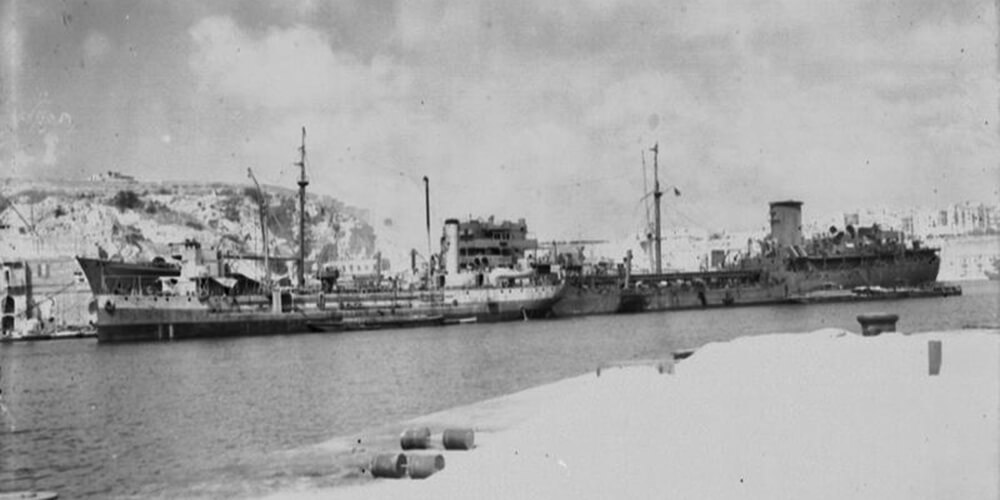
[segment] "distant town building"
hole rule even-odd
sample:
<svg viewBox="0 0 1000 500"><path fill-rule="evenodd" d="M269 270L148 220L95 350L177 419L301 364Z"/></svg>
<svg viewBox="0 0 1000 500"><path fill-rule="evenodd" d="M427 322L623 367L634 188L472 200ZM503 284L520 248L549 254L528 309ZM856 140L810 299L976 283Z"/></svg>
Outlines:
<svg viewBox="0 0 1000 500"><path fill-rule="evenodd" d="M859 226L860 219L858 213L850 213L848 214L844 214L844 225L845 227L849 225L855 227Z"/></svg>
<svg viewBox="0 0 1000 500"><path fill-rule="evenodd" d="M7 237L14 234L27 235L33 234L35 230L32 223L28 220L31 219L32 205L19 203L17 204L11 204L8 209L0 212L0 230L9 231L9 234L3 236Z"/></svg>
<svg viewBox="0 0 1000 500"><path fill-rule="evenodd" d="M92 175L89 179L90 181L101 182L124 182L128 183L137 182L134 176L127 175L116 171L108 171Z"/></svg>
<svg viewBox="0 0 1000 500"><path fill-rule="evenodd" d="M900 228L903 233L911 236L915 234L914 227L914 220L912 216L908 216L901 219L901 228Z"/></svg>
<svg viewBox="0 0 1000 500"><path fill-rule="evenodd" d="M20 330L24 330L24 323L33 317L31 306L32 302L31 269L25 262L18 262L0 261L0 314L0 336L9 336Z"/></svg>
<svg viewBox="0 0 1000 500"><path fill-rule="evenodd" d="M869 209L860 213L844 213L845 226L849 224L855 226L877 224L884 228L894 228L900 230L909 238L924 239L938 237L947 237L969 235L981 235L1000 234L1000 206L965 202L942 208L924 208L895 210L881 209Z"/></svg>

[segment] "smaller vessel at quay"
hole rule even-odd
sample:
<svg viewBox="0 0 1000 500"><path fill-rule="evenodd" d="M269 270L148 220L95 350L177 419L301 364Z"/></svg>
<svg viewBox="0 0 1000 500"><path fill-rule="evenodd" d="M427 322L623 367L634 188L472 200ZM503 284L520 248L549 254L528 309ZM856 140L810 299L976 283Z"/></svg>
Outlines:
<svg viewBox="0 0 1000 500"><path fill-rule="evenodd" d="M299 197L300 222L298 258L283 258L296 261L297 283L293 286L279 286L267 278L262 281L234 271L233 260L248 258L227 256L216 252L213 260L195 241L185 242L177 259L180 268L150 264L129 265L79 258L97 302L97 337L103 342L260 335L409 327L453 323L521 320L547 316L561 294L562 284L538 271L481 265L474 269L459 269L459 222L452 218L445 222L441 253L419 282L402 285L399 280L387 280L362 289L339 286L337 273L319 273L316 280L306 283L304 204L305 200L305 132L303 128L300 162ZM273 259L266 248L262 257L250 257L267 262Z"/></svg>
<svg viewBox="0 0 1000 500"><path fill-rule="evenodd" d="M122 287L127 292L97 294L98 311L97 334L100 341L168 340L190 338L296 333L313 331L334 332L339 331L428 326L450 323L507 321L546 317L560 296L562 285L533 271L514 272L511 268L460 273L453 264L457 262L457 220L448 220L445 225L450 244L444 253L446 266L416 286L404 286L397 282L362 290L337 287L335 277L320 277L320 284L313 287L267 287L245 275L229 272L225 260L207 261L198 245L191 244L180 276L160 277L158 288Z"/></svg>
<svg viewBox="0 0 1000 500"><path fill-rule="evenodd" d="M167 260L159 257L148 263L130 263L98 258L77 256L76 259L94 294L113 292L128 293L134 287L141 289L158 286L160 278L180 276L180 263L175 260ZM193 244L196 242L185 242L185 244Z"/></svg>

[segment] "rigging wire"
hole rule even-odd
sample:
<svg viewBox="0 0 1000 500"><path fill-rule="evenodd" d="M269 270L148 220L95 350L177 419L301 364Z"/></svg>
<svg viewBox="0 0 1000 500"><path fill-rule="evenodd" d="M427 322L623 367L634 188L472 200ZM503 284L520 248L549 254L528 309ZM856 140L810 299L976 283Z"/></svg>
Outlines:
<svg viewBox="0 0 1000 500"><path fill-rule="evenodd" d="M29 304L25 313L32 310L39 310L42 304L49 302L55 303L54 301L56 297L61 295L70 288L75 286L77 282L69 282L57 290L46 295L42 299L36 300Z"/></svg>
<svg viewBox="0 0 1000 500"><path fill-rule="evenodd" d="M622 175L611 175L602 177L570 180L563 182L540 182L528 175L515 177L522 182L530 181L533 187L550 188L581 187L610 181L623 180ZM366 168L367 173L372 174L398 177L417 185L422 186L422 179L425 174L418 174L397 168L376 165ZM468 189L467 171L459 174L449 175L439 174L436 184L459 189ZM282 169L279 173L279 178L286 178L291 174ZM510 167L503 167L502 170L517 170Z"/></svg>
<svg viewBox="0 0 1000 500"><path fill-rule="evenodd" d="M678 217L684 220L693 226L710 232L714 230L703 222L691 216L678 206L674 205L668 213L668 218L674 214ZM648 214L648 199L653 193L647 193L636 201L632 212L635 213L639 210L639 205L642 204L646 208ZM650 225L647 218L647 221L645 225L641 227L641 234L645 235L649 230Z"/></svg>
<svg viewBox="0 0 1000 500"><path fill-rule="evenodd" d="M673 212L678 214L682 218L691 224L698 228L710 232L716 231L703 222L695 219L683 211L675 207Z"/></svg>

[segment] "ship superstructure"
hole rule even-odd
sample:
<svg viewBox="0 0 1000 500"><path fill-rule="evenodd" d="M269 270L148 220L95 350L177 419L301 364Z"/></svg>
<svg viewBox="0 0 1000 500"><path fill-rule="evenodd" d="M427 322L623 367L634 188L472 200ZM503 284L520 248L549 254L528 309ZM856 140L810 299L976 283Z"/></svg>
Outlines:
<svg viewBox="0 0 1000 500"><path fill-rule="evenodd" d="M842 231L832 226L828 235L809 239L804 238L801 229L802 201L779 201L770 203L770 235L762 241L760 255L743 258L739 265L744 268L761 268L775 279L785 281L793 294L802 294L833 287L848 289L861 286L878 287L909 287L935 282L940 266L939 249L924 247L919 241L906 242L901 232L884 230L876 226L856 228L848 224Z"/></svg>
<svg viewBox="0 0 1000 500"><path fill-rule="evenodd" d="M490 216L487 220L471 219L464 221L450 219L446 224L457 224L457 270L462 271L495 268L515 268L529 250L537 249L539 242L528 237L528 230L525 220L495 222L494 217ZM441 237L442 249L448 245L447 233Z"/></svg>

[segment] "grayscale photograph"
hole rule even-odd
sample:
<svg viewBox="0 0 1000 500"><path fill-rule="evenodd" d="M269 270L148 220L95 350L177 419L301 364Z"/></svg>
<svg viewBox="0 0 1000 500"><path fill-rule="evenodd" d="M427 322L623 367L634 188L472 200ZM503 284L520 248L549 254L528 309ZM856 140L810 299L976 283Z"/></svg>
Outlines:
<svg viewBox="0 0 1000 500"><path fill-rule="evenodd" d="M1000 499L1000 0L903 1L687 0L0 0L0 499L608 499L613 498L760 499Z"/></svg>

